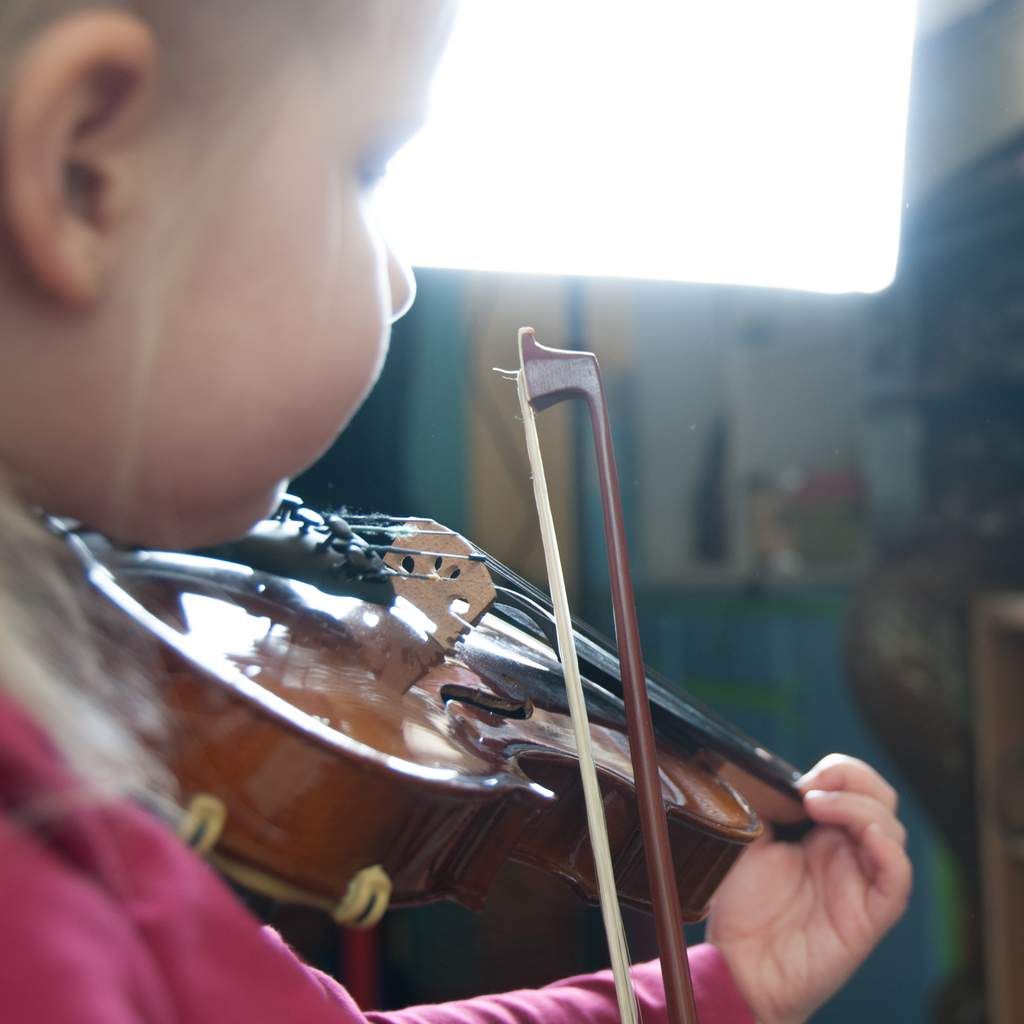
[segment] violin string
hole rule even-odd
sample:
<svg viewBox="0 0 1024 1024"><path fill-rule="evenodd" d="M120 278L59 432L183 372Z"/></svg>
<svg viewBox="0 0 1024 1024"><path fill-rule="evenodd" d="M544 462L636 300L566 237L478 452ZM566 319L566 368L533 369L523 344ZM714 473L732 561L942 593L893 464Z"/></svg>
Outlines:
<svg viewBox="0 0 1024 1024"><path fill-rule="evenodd" d="M405 580L420 580L444 583L453 583L454 581L442 576L435 572L426 574L422 573L412 573L401 570L397 570L385 565L372 576L365 574L360 578L364 580L385 577L395 577Z"/></svg>
<svg viewBox="0 0 1024 1024"><path fill-rule="evenodd" d="M671 682L648 667L648 688L653 703L667 713L672 720L686 722L674 736L690 743L696 735L759 777L765 770L766 757L754 741L723 721L716 711L681 688L678 682ZM503 577L512 587L538 604L553 616L553 608L550 596L500 560L474 544L478 556L463 556L475 561L481 556L492 575ZM572 629L617 662L618 656L617 645L606 635L576 617L571 615ZM784 792L800 774L772 753L768 758L772 771L765 779ZM368 515L360 518L382 518L399 523L416 521L433 522L427 519L414 520L409 517L379 516ZM392 532L392 528L359 526L360 532ZM452 531L442 530L416 532L450 535Z"/></svg>
<svg viewBox="0 0 1024 1024"><path fill-rule="evenodd" d="M384 534L393 535L401 532L393 526L380 526L364 525L360 523L356 523L359 534ZM410 530L406 535L425 536L452 536L452 531L444 530Z"/></svg>
<svg viewBox="0 0 1024 1024"><path fill-rule="evenodd" d="M671 681L649 666L646 670L648 692L653 705L664 714L659 727L669 729L668 734L678 741L692 744L695 740L714 749L784 794L795 792L795 783L802 774L773 753L767 751L733 724L726 722L716 710L698 699L678 681ZM488 555L487 566L492 575L504 576L513 588L525 594L551 614L552 604L548 594L526 580L493 556ZM617 662L619 657L617 645L605 635L574 616L571 621L575 632ZM612 673L610 690L620 697L622 692L613 685L616 678ZM590 662L590 667L602 673L605 669Z"/></svg>
<svg viewBox="0 0 1024 1024"><path fill-rule="evenodd" d="M435 572L429 573L413 573L395 569L382 563L380 568L353 574L350 578L356 582L366 582L370 583L377 582L384 578L398 578L402 580L419 580L440 583L453 584L457 582Z"/></svg>
<svg viewBox="0 0 1024 1024"><path fill-rule="evenodd" d="M384 545L366 544L364 549L380 553L395 553L409 555L415 555L427 557L472 561L486 564L487 556L479 553L465 554L402 548L391 545Z"/></svg>
<svg viewBox="0 0 1024 1024"><path fill-rule="evenodd" d="M548 593L532 583L492 555L482 552L487 557L486 565L491 571L505 577L515 588L553 614L553 605ZM576 617L572 616L573 631L583 636L592 643L617 659L618 653L616 645L607 636Z"/></svg>
<svg viewBox="0 0 1024 1024"><path fill-rule="evenodd" d="M473 623L465 619L456 612L449 606L448 614L458 622L467 632L473 628Z"/></svg>
<svg viewBox="0 0 1024 1024"><path fill-rule="evenodd" d="M548 593L528 580L506 564L473 543L476 553L471 555L454 555L449 557L460 557L483 562L490 571L504 577L521 593L535 601L549 612L553 612L552 602ZM593 642L610 653L615 653L615 647L608 638L574 616L572 620L575 631L584 635ZM360 533L373 532L388 533L392 532L392 527L359 526ZM416 535L450 535L451 531L444 530L424 531L418 530ZM403 517L385 517L384 518L397 522L408 521ZM360 517L346 517L346 521L353 521ZM504 373L516 371L498 371Z"/></svg>
<svg viewBox="0 0 1024 1024"><path fill-rule="evenodd" d="M516 374L517 387L553 605L559 646L571 719L576 741L588 826L598 882L599 900L607 938L620 1017L623 1024L638 1024L639 1007L629 974L630 957L617 896L602 798L593 757L589 724L572 629L570 615L533 409L529 404L524 372Z"/></svg>
<svg viewBox="0 0 1024 1024"><path fill-rule="evenodd" d="M342 517L347 522L365 523L370 527L376 527L382 530L392 528L382 525L386 523L391 524L404 525L409 523L424 522L435 522L429 518L421 517L393 516L380 513L356 514L345 513ZM421 531L449 534L453 531L445 530Z"/></svg>

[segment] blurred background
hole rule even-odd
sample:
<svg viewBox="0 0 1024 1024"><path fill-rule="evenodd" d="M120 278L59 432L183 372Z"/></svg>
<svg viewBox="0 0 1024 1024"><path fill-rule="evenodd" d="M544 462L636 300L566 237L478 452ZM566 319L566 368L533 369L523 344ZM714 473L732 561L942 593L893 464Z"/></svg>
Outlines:
<svg viewBox="0 0 1024 1024"><path fill-rule="evenodd" d="M514 387L492 368L514 364L516 330L529 323L547 345L590 348L600 356L611 408L646 659L801 768L833 749L864 757L896 783L909 833L916 885L908 912L853 981L816 1019L829 1024L860 1023L868 1012L904 1022L1023 1021L1024 913L1024 48L1024 3L1013 0L922 0L914 59L900 256L895 282L879 295L829 295L729 286L424 270L415 309L397 326L382 383L341 442L293 489L311 502L434 517L539 583L543 570ZM510 868L482 916L449 905L391 913L372 938L343 937L301 915L280 915L323 964L340 972L375 1005L390 1006L546 981L605 962L599 918L556 884ZM611 628L599 508L587 431L572 409L558 407L539 420L566 570L578 614L608 632ZM635 956L651 953L649 925L631 917Z"/></svg>

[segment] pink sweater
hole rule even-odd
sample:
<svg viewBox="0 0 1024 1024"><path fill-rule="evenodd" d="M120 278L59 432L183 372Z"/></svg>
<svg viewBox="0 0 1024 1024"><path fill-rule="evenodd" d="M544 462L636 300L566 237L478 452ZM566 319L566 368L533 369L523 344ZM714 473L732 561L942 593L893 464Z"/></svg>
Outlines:
<svg viewBox="0 0 1024 1024"><path fill-rule="evenodd" d="M345 990L333 980L303 965L271 930L262 928L206 866L147 814L127 804L74 806L73 783L48 741L9 701L0 699L0 1015L7 1024L285 1024L362 1024L366 1021L400 1024L547 1024L618 1021L609 972L574 978L540 989L387 1013L363 1014ZM751 1024L752 1019L717 949L704 945L691 950L691 965L702 1024ZM633 969L645 1024L664 1022L663 990L657 961ZM50 818L39 814L56 796L65 809Z"/></svg>

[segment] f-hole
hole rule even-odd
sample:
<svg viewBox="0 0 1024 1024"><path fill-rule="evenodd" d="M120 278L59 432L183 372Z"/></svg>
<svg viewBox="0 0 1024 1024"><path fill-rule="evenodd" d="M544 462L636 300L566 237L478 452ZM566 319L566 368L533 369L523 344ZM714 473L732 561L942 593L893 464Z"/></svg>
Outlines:
<svg viewBox="0 0 1024 1024"><path fill-rule="evenodd" d="M440 694L445 704L456 702L481 709L504 718L522 720L530 718L533 713L533 703L529 699L518 701L505 698L491 692L457 684L447 684L441 687Z"/></svg>

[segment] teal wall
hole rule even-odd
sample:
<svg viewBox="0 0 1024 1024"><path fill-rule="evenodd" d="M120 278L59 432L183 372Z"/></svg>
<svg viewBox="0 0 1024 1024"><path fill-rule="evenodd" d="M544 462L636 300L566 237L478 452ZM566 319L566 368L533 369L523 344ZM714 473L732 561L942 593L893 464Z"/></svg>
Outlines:
<svg viewBox="0 0 1024 1024"><path fill-rule="evenodd" d="M814 1019L821 1024L860 1024L870 1016L912 1024L929 1021L929 998L950 964L956 944L951 906L949 866L940 842L917 800L901 779L898 771L864 726L845 683L843 667L843 621L849 598L847 590L802 588L770 589L712 588L641 593L638 595L646 661L671 679L683 680L688 689L777 753L804 769L835 749L863 758L894 782L901 796L901 816L909 830L908 846L916 877L908 912L853 979Z"/></svg>

